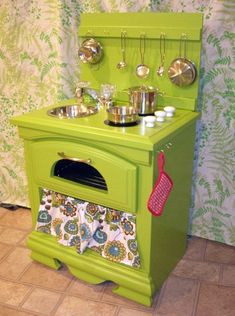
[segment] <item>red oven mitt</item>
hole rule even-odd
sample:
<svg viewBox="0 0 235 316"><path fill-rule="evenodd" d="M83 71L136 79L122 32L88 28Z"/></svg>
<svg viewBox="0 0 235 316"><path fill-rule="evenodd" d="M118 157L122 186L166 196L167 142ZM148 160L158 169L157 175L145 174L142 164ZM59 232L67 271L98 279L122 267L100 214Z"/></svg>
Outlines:
<svg viewBox="0 0 235 316"><path fill-rule="evenodd" d="M150 212L155 216L159 216L162 214L164 206L166 202L171 190L173 186L173 183L171 179L164 171L164 169L165 159L163 151L162 153L161 151L158 157L158 164L159 174L153 189L148 200L147 206Z"/></svg>

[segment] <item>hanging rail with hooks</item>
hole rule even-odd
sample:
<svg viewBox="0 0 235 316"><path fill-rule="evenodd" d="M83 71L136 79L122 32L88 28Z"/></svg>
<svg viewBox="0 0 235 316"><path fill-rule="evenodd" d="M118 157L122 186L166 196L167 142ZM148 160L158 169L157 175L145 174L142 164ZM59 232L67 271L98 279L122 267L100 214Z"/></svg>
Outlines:
<svg viewBox="0 0 235 316"><path fill-rule="evenodd" d="M201 30L202 18L202 14L194 13L190 14L180 13L152 13L89 13L83 14L79 28L79 37L101 37L120 38L121 32L125 32L128 38L139 39L140 30L145 33L147 39L159 39L162 33L166 34L168 40L179 40L181 34L187 32L187 36L190 41L200 41L202 29Z"/></svg>

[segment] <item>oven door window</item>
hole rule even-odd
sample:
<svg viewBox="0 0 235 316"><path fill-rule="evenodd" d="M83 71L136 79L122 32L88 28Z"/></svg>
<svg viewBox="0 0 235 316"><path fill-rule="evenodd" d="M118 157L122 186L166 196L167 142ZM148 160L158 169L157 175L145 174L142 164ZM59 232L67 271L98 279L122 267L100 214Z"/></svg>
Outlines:
<svg viewBox="0 0 235 316"><path fill-rule="evenodd" d="M98 170L91 166L85 163L81 162L77 162L66 159L62 159L57 162L54 169L54 176L57 176L74 182L93 187L103 190L108 190L107 185L105 180Z"/></svg>

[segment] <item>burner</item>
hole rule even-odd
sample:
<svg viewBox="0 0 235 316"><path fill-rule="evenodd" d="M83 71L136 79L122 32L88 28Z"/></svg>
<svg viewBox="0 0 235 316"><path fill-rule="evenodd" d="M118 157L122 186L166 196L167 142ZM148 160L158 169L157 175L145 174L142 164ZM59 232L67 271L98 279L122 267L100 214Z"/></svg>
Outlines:
<svg viewBox="0 0 235 316"><path fill-rule="evenodd" d="M155 115L153 114L155 113L146 113L142 114L138 113L138 115L142 117L149 116Z"/></svg>
<svg viewBox="0 0 235 316"><path fill-rule="evenodd" d="M126 127L138 125L140 121L139 120L134 122L121 123L117 123L107 120L106 120L103 122L107 125L118 127Z"/></svg>

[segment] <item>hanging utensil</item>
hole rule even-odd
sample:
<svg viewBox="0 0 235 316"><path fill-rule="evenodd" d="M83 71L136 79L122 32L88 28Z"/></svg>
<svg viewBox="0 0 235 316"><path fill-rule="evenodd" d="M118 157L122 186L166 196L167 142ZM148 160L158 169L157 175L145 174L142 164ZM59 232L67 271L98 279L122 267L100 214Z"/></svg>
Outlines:
<svg viewBox="0 0 235 316"><path fill-rule="evenodd" d="M184 86L188 86L192 84L195 80L197 75L197 71L196 67L193 62L186 58L186 46L187 36L186 34L182 34L180 40L180 57L176 58L171 64L169 68L168 73L169 78L173 84L174 84L181 87ZM182 54L182 50L184 51L183 56Z"/></svg>
<svg viewBox="0 0 235 316"><path fill-rule="evenodd" d="M103 49L100 43L101 42L99 42L93 38L88 38L90 39L87 39L82 42L80 47L78 51L78 56L80 60L84 63L92 64L96 64L100 62L103 56Z"/></svg>
<svg viewBox="0 0 235 316"><path fill-rule="evenodd" d="M146 38L145 34L141 34L140 39L140 48L141 64L139 64L136 68L136 74L139 78L143 78L143 79L148 77L150 70L148 66L144 64L145 46Z"/></svg>
<svg viewBox="0 0 235 316"><path fill-rule="evenodd" d="M157 74L161 77L163 76L164 70L165 54L165 33L161 33L160 38L160 51L161 63L157 71Z"/></svg>
<svg viewBox="0 0 235 316"><path fill-rule="evenodd" d="M126 58L126 32L121 32L121 48L122 60L117 64L117 68L119 69L123 69L127 67Z"/></svg>

